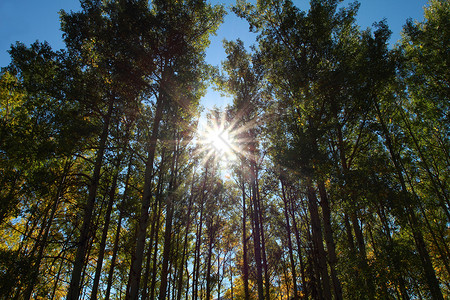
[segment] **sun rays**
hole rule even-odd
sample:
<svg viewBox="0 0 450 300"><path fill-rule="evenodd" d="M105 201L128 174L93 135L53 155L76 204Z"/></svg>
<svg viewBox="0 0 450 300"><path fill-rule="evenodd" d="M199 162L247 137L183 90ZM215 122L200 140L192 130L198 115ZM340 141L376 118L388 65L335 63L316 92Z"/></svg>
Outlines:
<svg viewBox="0 0 450 300"><path fill-rule="evenodd" d="M207 130L205 134L206 143L211 145L215 151L219 152L220 153L233 154L233 140L228 131L223 128L216 128L212 127L214 128L207 128Z"/></svg>
<svg viewBox="0 0 450 300"><path fill-rule="evenodd" d="M206 124L201 125L198 130L199 142L198 152L203 156L203 161L206 162L212 159L215 161L221 161L230 162L238 159L239 147L236 135L230 128L226 123L225 117L216 112L215 116L208 115L207 118Z"/></svg>
<svg viewBox="0 0 450 300"><path fill-rule="evenodd" d="M231 118L226 113L213 110L208 113L205 121L200 124L198 131L197 155L198 153L200 158L201 156L204 164L211 159L217 162L222 162L229 165L237 162L238 160L251 159L252 157L251 151L249 151L250 141L248 134L256 125L252 123L243 124L239 117Z"/></svg>

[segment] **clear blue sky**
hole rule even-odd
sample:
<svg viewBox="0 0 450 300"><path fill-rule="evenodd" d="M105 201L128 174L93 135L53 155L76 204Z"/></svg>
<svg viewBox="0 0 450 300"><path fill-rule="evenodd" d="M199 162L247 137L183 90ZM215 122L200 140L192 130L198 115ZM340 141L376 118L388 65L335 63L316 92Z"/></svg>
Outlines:
<svg viewBox="0 0 450 300"><path fill-rule="evenodd" d="M7 52L11 45L18 41L22 42L28 45L37 40L49 42L54 50L64 48L60 28L58 11L62 9L69 11L76 11L80 10L79 0L0 0L0 67L6 66L10 60ZM410 18L421 21L423 17L423 8L428 0L360 0L361 4L357 19L361 28L368 28L374 23L386 18L389 26L393 33L391 44L395 43L400 37L400 32L407 19ZM211 45L207 53L207 61L214 65L219 65L221 61L225 59L225 53L222 47L222 39L233 40L240 38L248 44L254 43L254 36L248 32L248 24L231 13L226 16L225 21L217 32L217 36L212 37ZM213 105L221 106L229 100L220 97L218 93L209 90L202 104L209 108ZM227 7L235 3L235 0L213 0L212 3L222 3ZM301 9L306 9L309 1L305 0L298 1L293 0ZM343 3L351 2L347 0Z"/></svg>

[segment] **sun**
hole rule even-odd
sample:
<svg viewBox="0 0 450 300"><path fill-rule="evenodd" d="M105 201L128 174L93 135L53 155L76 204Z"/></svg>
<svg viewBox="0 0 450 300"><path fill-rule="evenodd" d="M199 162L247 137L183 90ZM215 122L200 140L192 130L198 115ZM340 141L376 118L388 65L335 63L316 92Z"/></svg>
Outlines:
<svg viewBox="0 0 450 300"><path fill-rule="evenodd" d="M198 129L197 127L196 152L205 164L211 160L221 163L226 168L241 161L257 159L255 151L251 151L257 142L249 138L251 131L257 126L256 122L242 122L243 112L232 114L228 114L227 112L218 110L212 110L207 113L205 118L199 120Z"/></svg>
<svg viewBox="0 0 450 300"><path fill-rule="evenodd" d="M198 150L206 155L204 156L205 162L212 158L216 161L220 161L228 163L231 163L237 160L240 156L239 144L236 132L236 130L232 130L233 126L227 122L223 113L219 113L210 113L205 121L198 128L199 137L198 142L199 146Z"/></svg>
<svg viewBox="0 0 450 300"><path fill-rule="evenodd" d="M207 142L211 144L215 150L221 153L232 153L232 141L227 131L219 128L211 128L206 134L206 138Z"/></svg>
<svg viewBox="0 0 450 300"><path fill-rule="evenodd" d="M228 161L235 161L238 157L238 150L235 138L231 132L221 126L217 126L217 123L211 127L207 126L209 127L204 131L204 147L210 151L210 155L214 155L216 159Z"/></svg>

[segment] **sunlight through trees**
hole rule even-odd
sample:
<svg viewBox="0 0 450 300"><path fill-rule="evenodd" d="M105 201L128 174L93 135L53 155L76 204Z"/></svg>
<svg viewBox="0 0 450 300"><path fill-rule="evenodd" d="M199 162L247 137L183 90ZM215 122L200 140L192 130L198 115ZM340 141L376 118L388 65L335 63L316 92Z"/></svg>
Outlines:
<svg viewBox="0 0 450 300"><path fill-rule="evenodd" d="M226 57L219 69L205 63L205 50L226 15L225 7L200 0L116 0L110 1L82 0L80 12L59 12L66 48L55 52L47 42L25 45L19 42L10 48L11 63L0 71L0 299L168 299L205 300L396 299L446 299L450 297L450 166L448 42L449 38L450 2L442 0L429 0L423 22L408 21L396 46L389 46L390 30L384 20L363 31L356 22L359 4L332 0L311 0L309 10L303 11L290 0L238 1L229 11L246 21L257 36L255 45L245 45L242 40L223 41ZM203 110L199 103L209 84L232 99L230 105Z"/></svg>

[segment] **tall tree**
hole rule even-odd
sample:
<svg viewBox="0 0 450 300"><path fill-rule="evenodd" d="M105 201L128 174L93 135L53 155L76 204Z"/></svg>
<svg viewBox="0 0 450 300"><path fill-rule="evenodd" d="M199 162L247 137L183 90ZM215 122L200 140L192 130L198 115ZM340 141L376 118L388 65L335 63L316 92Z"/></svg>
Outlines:
<svg viewBox="0 0 450 300"><path fill-rule="evenodd" d="M204 58L202 54L208 43L209 35L215 31L222 20L223 14L222 7L209 5L202 1L154 1L152 13L158 22L154 27L157 44L155 51L157 67L152 74L155 81L152 91L156 104L151 136L147 148L147 154L141 212L140 214L136 240L136 248L130 271L130 285L127 295L127 299L137 299L139 286L148 220L148 211L152 197L151 182L156 146L159 135L159 128L163 115L164 108L176 103L190 114L189 109L193 109L198 102L204 86L199 83L199 79L204 75ZM183 89L188 92L184 94L179 93Z"/></svg>

